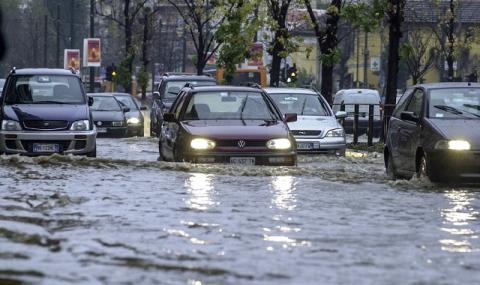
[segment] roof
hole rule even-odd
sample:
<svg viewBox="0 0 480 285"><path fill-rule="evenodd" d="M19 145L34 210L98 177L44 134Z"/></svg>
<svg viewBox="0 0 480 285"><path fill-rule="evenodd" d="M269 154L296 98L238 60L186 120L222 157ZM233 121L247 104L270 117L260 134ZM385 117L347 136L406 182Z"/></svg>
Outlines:
<svg viewBox="0 0 480 285"><path fill-rule="evenodd" d="M173 75L166 75L165 74L164 79L170 81L178 80L176 81L186 80L205 81L216 81L216 79L212 77L205 75L201 75L181 74L175 74Z"/></svg>
<svg viewBox="0 0 480 285"><path fill-rule="evenodd" d="M283 94L287 93L292 94L307 94L318 95L318 93L312 90L304 88L276 88L270 87L268 88L264 88L265 91L269 94Z"/></svg>
<svg viewBox="0 0 480 285"><path fill-rule="evenodd" d="M215 91L220 92L225 91L229 91L250 92L261 92L264 90L257 88L247 87L237 86L233 86L217 85L215 86L200 86L192 88L190 89L196 92L204 92Z"/></svg>
<svg viewBox="0 0 480 285"><path fill-rule="evenodd" d="M443 17L450 4L450 1L441 1L437 4L432 1L426 1L410 0L406 2L405 11L405 22L410 23L437 23L440 17ZM464 0L462 1L458 1L458 20L462 23L480 23L480 13L478 12L480 9L480 1L476 0Z"/></svg>
<svg viewBox="0 0 480 285"><path fill-rule="evenodd" d="M343 92L347 94L357 93L360 94L370 94L374 93L378 94L378 91L373 89L343 89L341 90L340 90L336 93L341 92Z"/></svg>
<svg viewBox="0 0 480 285"><path fill-rule="evenodd" d="M99 97L113 97L113 93L87 93L88 96Z"/></svg>
<svg viewBox="0 0 480 285"><path fill-rule="evenodd" d="M427 89L433 89L452 88L467 88L471 87L480 88L480 84L478 83L458 82L442 82L438 83L431 83L421 84L411 87L413 88L417 87L421 87Z"/></svg>
<svg viewBox="0 0 480 285"><path fill-rule="evenodd" d="M72 72L71 70L61 69L38 68L27 68L25 69L16 69L15 72L16 75L62 75L77 76L78 78L78 75L73 73Z"/></svg>

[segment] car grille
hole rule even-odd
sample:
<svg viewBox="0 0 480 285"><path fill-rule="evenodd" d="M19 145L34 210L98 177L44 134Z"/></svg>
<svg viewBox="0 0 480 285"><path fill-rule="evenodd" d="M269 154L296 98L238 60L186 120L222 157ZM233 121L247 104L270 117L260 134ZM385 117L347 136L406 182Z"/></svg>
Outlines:
<svg viewBox="0 0 480 285"><path fill-rule="evenodd" d="M239 139L237 140L224 140L216 141L216 146L221 147L240 147L240 145L243 145L243 147L266 147L267 140L244 140ZM241 143L240 142L240 141L244 141L245 144Z"/></svg>
<svg viewBox="0 0 480 285"><path fill-rule="evenodd" d="M111 121L95 121L94 124L98 127L111 127L113 126L113 122Z"/></svg>
<svg viewBox="0 0 480 285"><path fill-rule="evenodd" d="M33 145L34 143L43 144L58 144L60 152L62 152L68 150L69 147L71 142L70 140L60 141L40 141L26 140L22 140L21 142L23 147L26 151L31 152L33 151Z"/></svg>
<svg viewBox="0 0 480 285"><path fill-rule="evenodd" d="M56 121L36 120L28 120L23 122L24 126L26 129L39 130L62 130L67 129L68 125L68 121Z"/></svg>
<svg viewBox="0 0 480 285"><path fill-rule="evenodd" d="M321 133L321 131L315 130L294 130L290 132L295 136L319 136Z"/></svg>

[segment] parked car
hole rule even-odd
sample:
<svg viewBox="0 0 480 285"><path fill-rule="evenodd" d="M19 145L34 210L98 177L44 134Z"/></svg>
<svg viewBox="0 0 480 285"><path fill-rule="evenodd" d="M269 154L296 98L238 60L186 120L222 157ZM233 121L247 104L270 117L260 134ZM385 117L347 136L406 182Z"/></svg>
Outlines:
<svg viewBox="0 0 480 285"><path fill-rule="evenodd" d="M357 103L359 106L359 111L358 130L360 135L368 132L369 109L369 105L374 105L373 129L373 133L377 138L380 134L382 129L382 118L380 112L380 108L381 100L378 91L370 89L347 89L338 91L334 97L333 110L335 113L341 111L346 111L348 116L345 120L344 127L346 133L351 134L353 133L354 109Z"/></svg>
<svg viewBox="0 0 480 285"><path fill-rule="evenodd" d="M1 108L0 153L31 155L41 155L55 153L86 155L92 157L96 157L96 132L88 105L93 103L85 94L78 76L70 71L58 69L20 69L12 70L6 81L6 88L1 99Z"/></svg>
<svg viewBox="0 0 480 285"><path fill-rule="evenodd" d="M160 158L172 161L185 161L199 163L225 163L245 165L296 165L296 147L295 142L288 129L287 122L292 122L296 120L296 114L287 114L283 116L272 100L261 89L245 87L215 86L203 87L184 88L178 96L169 112L165 114L159 142Z"/></svg>
<svg viewBox="0 0 480 285"><path fill-rule="evenodd" d="M127 107L122 105L115 97L108 93L91 93L87 94L93 99L93 104L90 109L91 109L94 123L99 137L125 137L127 133L127 120L125 114L131 110Z"/></svg>
<svg viewBox="0 0 480 285"><path fill-rule="evenodd" d="M283 114L292 113L296 113L298 117L297 121L288 123L291 133L294 135L299 153L327 153L341 155L345 155L346 143L344 128L337 122L337 118L346 118L346 112L338 111L336 117L325 99L319 94L311 90L294 88L266 88L265 90L282 112Z"/></svg>
<svg viewBox="0 0 480 285"><path fill-rule="evenodd" d="M178 93L187 83L198 86L209 86L218 84L214 78L207 76L200 76L192 74L172 73L165 73L158 85L158 89L153 94L153 101L150 116L150 136L158 136L163 119L163 115L170 108Z"/></svg>
<svg viewBox="0 0 480 285"><path fill-rule="evenodd" d="M127 136L133 136L144 137L144 117L141 111L148 109L144 106L141 106L140 102L129 94L127 93L113 93L116 99L122 104L130 109L130 111L125 113L127 121Z"/></svg>
<svg viewBox="0 0 480 285"><path fill-rule="evenodd" d="M390 177L395 178L401 177L408 178L415 174L428 176L432 182L447 181L457 178L480 178L480 84L462 83L434 83L415 86L410 93L402 97L389 123L384 153L385 157L385 166Z"/></svg>

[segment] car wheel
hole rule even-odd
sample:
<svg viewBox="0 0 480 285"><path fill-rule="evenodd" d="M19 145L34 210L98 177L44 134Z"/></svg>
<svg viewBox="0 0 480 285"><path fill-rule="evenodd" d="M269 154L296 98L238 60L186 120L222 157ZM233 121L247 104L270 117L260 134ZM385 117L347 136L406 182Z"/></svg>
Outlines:
<svg viewBox="0 0 480 285"><path fill-rule="evenodd" d="M393 162L393 157L391 153L389 153L388 158L386 162L386 173L389 179L394 180L398 178L399 178L399 176L396 170L395 166Z"/></svg>
<svg viewBox="0 0 480 285"><path fill-rule="evenodd" d="M161 144L160 140L158 144L159 148L158 146L159 150L159 156L157 160L160 161L165 161L164 156L163 157Z"/></svg>
<svg viewBox="0 0 480 285"><path fill-rule="evenodd" d="M417 168L417 178L427 178L432 182L439 182L440 179L438 177L433 171L430 164L429 160L426 154L424 153L420 159L419 164Z"/></svg>
<svg viewBox="0 0 480 285"><path fill-rule="evenodd" d="M97 156L96 148L95 146L94 150L93 150L85 155L87 156L88 157L96 158Z"/></svg>

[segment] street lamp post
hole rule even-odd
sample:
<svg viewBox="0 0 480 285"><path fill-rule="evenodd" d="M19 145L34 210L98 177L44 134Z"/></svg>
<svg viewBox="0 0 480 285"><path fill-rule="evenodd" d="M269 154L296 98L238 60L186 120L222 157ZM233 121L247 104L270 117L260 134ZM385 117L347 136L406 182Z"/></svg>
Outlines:
<svg viewBox="0 0 480 285"><path fill-rule="evenodd" d="M93 38L94 36L94 10L95 0L90 0L90 38ZM94 92L94 82L95 72L94 67L90 67L89 70L90 74L89 83L89 92L92 93Z"/></svg>

